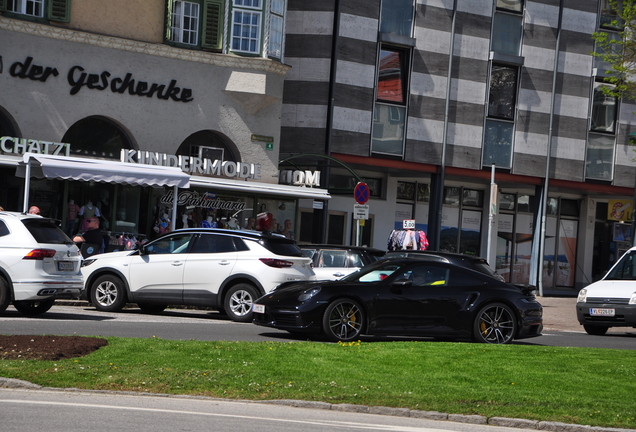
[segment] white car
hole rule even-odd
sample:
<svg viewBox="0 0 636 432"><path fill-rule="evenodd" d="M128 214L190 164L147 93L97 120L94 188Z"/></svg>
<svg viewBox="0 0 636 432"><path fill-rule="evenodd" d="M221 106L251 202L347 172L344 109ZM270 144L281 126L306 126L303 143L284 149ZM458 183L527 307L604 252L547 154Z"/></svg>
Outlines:
<svg viewBox="0 0 636 432"><path fill-rule="evenodd" d="M127 302L136 303L144 312L159 313L169 305L188 305L213 308L225 312L234 321L247 322L252 320L252 305L254 300L270 292L283 283L315 279L310 260L299 250L294 241L279 235L258 232L200 228L177 230L155 240L134 251L115 252L92 256L84 261L82 269L85 279L85 289L81 295L101 311L117 311L122 309Z"/></svg>
<svg viewBox="0 0 636 432"><path fill-rule="evenodd" d="M636 248L631 248L617 262L602 279L580 290L577 300L576 307L578 322L583 325L586 332L592 335L604 335L610 327L631 327L636 328Z"/></svg>
<svg viewBox="0 0 636 432"><path fill-rule="evenodd" d="M303 253L312 259L313 266L317 280L338 280L358 270L366 265L370 264L384 257L385 251L378 249L358 246L307 244L299 246Z"/></svg>
<svg viewBox="0 0 636 432"><path fill-rule="evenodd" d="M12 212L0 211L0 313L4 312L10 303L20 312L26 315L39 315L49 310L53 305L56 298L78 298L83 286L83 279L80 271L81 257L79 250L73 241L59 228L54 220L38 216Z"/></svg>

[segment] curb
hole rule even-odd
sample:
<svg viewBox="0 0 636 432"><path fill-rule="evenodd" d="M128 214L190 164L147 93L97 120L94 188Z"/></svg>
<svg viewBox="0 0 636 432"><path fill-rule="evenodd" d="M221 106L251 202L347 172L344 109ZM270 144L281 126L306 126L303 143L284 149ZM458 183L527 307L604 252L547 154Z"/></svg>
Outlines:
<svg viewBox="0 0 636 432"><path fill-rule="evenodd" d="M345 404L333 404L317 401L290 400L286 399L257 401L249 400L236 400L199 396L147 393L128 391L89 390L74 388L65 388L45 387L22 380L0 377L0 388L19 388L33 390L94 393L105 393L138 396L146 396L176 398L184 398L219 401L281 405L293 407L329 410L358 413L418 418L422 419L442 421L449 421L463 423L531 429L555 432L634 432L636 429L612 428L544 421L539 421L513 418L497 417L489 417L478 415L449 414L432 411L411 410L406 408L402 408Z"/></svg>

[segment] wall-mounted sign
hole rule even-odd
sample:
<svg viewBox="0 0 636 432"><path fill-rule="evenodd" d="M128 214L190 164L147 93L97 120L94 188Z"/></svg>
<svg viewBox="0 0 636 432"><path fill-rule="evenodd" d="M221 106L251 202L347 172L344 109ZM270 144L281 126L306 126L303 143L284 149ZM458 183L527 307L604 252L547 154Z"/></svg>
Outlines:
<svg viewBox="0 0 636 432"><path fill-rule="evenodd" d="M169 84L150 83L133 78L133 74L129 72L123 78L119 77L111 78L111 72L103 71L99 73L87 73L82 66L77 65L70 68L67 74L67 81L71 87L70 94L75 95L84 87L90 90L97 90L102 91L108 89L114 93L134 95L165 100L171 99L178 102L189 102L193 100L191 89L178 87L175 79L171 80ZM44 82L51 76L55 77L59 75L57 68L35 64L32 57L27 57L24 62L14 62L9 69L9 74L13 77Z"/></svg>
<svg viewBox="0 0 636 432"><path fill-rule="evenodd" d="M205 158L171 155L162 153L122 149L120 158L122 162L135 163L149 165L176 167L180 168L185 172L195 174L216 175L231 178L249 178L257 180L261 178L261 165L229 161L213 160Z"/></svg>
<svg viewBox="0 0 636 432"><path fill-rule="evenodd" d="M296 170L295 171L289 170L281 170L279 173L279 184L289 184L299 186L320 186L320 171L313 171L304 170L306 171Z"/></svg>
<svg viewBox="0 0 636 432"><path fill-rule="evenodd" d="M607 219L615 221L632 221L633 205L632 200L613 200L609 199L608 202L608 212Z"/></svg>
<svg viewBox="0 0 636 432"><path fill-rule="evenodd" d="M54 155L59 155L70 156L70 143L61 143L42 141L31 139L4 136L0 138L0 152L11 154L24 154L28 152L30 153Z"/></svg>
<svg viewBox="0 0 636 432"><path fill-rule="evenodd" d="M251 136L251 140L254 141L259 141L271 143L274 141L274 137L270 136L266 136L262 135L252 134Z"/></svg>
<svg viewBox="0 0 636 432"><path fill-rule="evenodd" d="M198 207L210 210L226 210L230 212L236 212L244 210L246 207L246 203L241 201L228 201L217 198L216 194L211 192L206 192L202 195L193 191L183 191L178 193L177 202L177 206L187 206ZM174 191L170 191L163 195L160 200L161 204L172 206L173 202Z"/></svg>

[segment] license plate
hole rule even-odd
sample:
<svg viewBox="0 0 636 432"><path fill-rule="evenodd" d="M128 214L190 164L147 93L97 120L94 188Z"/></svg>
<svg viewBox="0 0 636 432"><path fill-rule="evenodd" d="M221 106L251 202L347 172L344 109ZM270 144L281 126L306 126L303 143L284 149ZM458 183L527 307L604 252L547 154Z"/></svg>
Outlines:
<svg viewBox="0 0 636 432"><path fill-rule="evenodd" d="M253 312L258 313L264 314L265 312L265 306L263 305L257 304L253 304Z"/></svg>
<svg viewBox="0 0 636 432"><path fill-rule="evenodd" d="M73 271L74 269L74 262L64 261L60 261L56 264L58 264L58 271Z"/></svg>
<svg viewBox="0 0 636 432"><path fill-rule="evenodd" d="M603 308L590 308L590 315L595 316L615 316L615 309Z"/></svg>

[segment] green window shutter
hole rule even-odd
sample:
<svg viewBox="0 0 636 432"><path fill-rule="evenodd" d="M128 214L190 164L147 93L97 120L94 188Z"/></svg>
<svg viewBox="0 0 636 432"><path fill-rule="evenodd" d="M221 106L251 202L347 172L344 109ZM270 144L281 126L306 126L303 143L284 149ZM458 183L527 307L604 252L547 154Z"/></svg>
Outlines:
<svg viewBox="0 0 636 432"><path fill-rule="evenodd" d="M214 50L222 50L223 44L224 12L224 0L205 0L203 3L203 28L201 42L202 49L203 48Z"/></svg>
<svg viewBox="0 0 636 432"><path fill-rule="evenodd" d="M71 5L71 0L48 0L48 19L54 21L70 23ZM1 1L7 1L5 0L0 0Z"/></svg>
<svg viewBox="0 0 636 432"><path fill-rule="evenodd" d="M165 28L164 40L167 42L171 41L172 35L172 29L171 31L172 23L172 16L173 10L174 0L166 0Z"/></svg>

